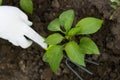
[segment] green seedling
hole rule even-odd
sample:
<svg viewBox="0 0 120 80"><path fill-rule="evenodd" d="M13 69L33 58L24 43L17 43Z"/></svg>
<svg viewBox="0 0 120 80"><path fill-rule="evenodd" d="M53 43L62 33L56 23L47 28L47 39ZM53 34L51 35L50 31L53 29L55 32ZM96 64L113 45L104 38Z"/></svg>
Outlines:
<svg viewBox="0 0 120 80"><path fill-rule="evenodd" d="M75 64L80 65L84 67L86 66L85 59L85 55L88 54L88 55L95 54L100 54L99 50L97 46L94 42L93 40L88 37L86 37L84 36L87 35L92 34L96 32L101 28L103 21L103 20L92 17L88 17L81 19L73 28L74 15L75 15L73 10L68 10L66 11L65 11L57 18L50 22L50 24L48 26L48 30L55 32L57 32L48 36L45 40L46 43L50 45L49 46L44 55L43 60L46 62L48 62L53 72L56 72L59 68L61 62L64 56L67 56L69 60L70 60L75 63ZM83 37L81 37L79 42L77 42L75 36L79 36L81 35L85 37Z"/></svg>

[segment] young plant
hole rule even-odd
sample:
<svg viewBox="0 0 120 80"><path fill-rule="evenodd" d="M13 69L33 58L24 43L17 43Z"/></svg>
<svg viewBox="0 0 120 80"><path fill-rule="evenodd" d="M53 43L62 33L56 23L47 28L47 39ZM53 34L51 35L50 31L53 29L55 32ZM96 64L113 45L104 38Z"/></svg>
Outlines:
<svg viewBox="0 0 120 80"><path fill-rule="evenodd" d="M65 52L67 56L70 60L76 64L80 65L85 67L86 66L85 61L85 54L90 54L88 55L94 54L98 54L100 53L98 48L96 44L95 44L93 40L87 37L82 37L79 42L76 42L75 37L77 35L85 35L92 34L96 32L101 28L103 22L104 21L96 18L90 17L89 17L81 19L75 26L76 27L72 27L72 26L74 19L74 11L72 10L66 10L68 11L64 11L59 17L50 22L50 24L48 26L48 30L52 31L56 31L56 33L54 33L48 36L45 40L46 43L50 45L49 46L46 51L43 58L44 61L49 63L50 66L53 72L56 72L58 69L63 58Z"/></svg>

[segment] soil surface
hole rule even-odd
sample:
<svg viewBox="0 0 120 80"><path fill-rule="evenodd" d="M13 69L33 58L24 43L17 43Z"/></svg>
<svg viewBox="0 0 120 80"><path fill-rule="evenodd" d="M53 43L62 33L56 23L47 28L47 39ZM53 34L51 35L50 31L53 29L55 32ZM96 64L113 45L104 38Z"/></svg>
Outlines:
<svg viewBox="0 0 120 80"><path fill-rule="evenodd" d="M37 31L37 32L43 36L47 37L51 32L47 30L47 26L51 20L52 20L60 15L60 13L66 10L70 9L74 9L75 13L75 19L74 24L79 20L85 17L91 16L94 17L99 18L104 20L104 23L102 27L97 33L90 35L89 35L96 43L99 47L101 53L100 55L96 55L86 56L86 60L87 59L98 62L99 64L98 66L96 65L91 64L87 63L87 69L88 69L95 74L91 75L90 75L74 66L73 66L85 80L120 80L120 15L120 10L118 7L117 12L118 15L114 16L112 20L110 20L110 18L113 14L114 10L110 7L110 1L108 0L33 0L34 4L34 11L32 15L28 14L31 21L33 21L33 25L32 28ZM43 58L44 51L41 47L34 43L33 44L32 46L27 49L23 49L19 47L14 46L6 40L0 39L0 80L80 80L73 73L73 72L69 70L66 66L63 61L60 68L57 73L53 73L50 69L49 65L46 63L42 61L42 56ZM19 0L4 0L3 5L10 5L19 7Z"/></svg>

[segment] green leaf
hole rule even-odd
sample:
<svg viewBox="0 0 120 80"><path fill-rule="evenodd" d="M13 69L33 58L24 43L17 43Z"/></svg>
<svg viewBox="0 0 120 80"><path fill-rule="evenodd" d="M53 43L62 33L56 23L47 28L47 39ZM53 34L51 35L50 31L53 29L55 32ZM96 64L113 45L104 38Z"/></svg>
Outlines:
<svg viewBox="0 0 120 80"><path fill-rule="evenodd" d="M96 18L90 17L86 17L88 18L84 18L77 23L76 27L80 27L80 30L78 34L91 34L97 32L101 27L103 22L104 21Z"/></svg>
<svg viewBox="0 0 120 80"><path fill-rule="evenodd" d="M79 34L80 28L81 27L75 27L71 29L70 30L67 35L71 37L77 34L78 32Z"/></svg>
<svg viewBox="0 0 120 80"><path fill-rule="evenodd" d="M52 20L48 26L48 30L53 31L61 31L60 26L59 19L57 18L53 20L53 22Z"/></svg>
<svg viewBox="0 0 120 80"><path fill-rule="evenodd" d="M32 0L20 0L20 7L26 12L32 14L33 10L33 4Z"/></svg>
<svg viewBox="0 0 120 80"><path fill-rule="evenodd" d="M64 38L61 34L57 33L55 33L49 36L45 39L45 42L50 45L59 44Z"/></svg>
<svg viewBox="0 0 120 80"><path fill-rule="evenodd" d="M56 72L58 69L60 65L61 59L62 61L63 55L62 46L58 45L53 45L55 46L50 47L46 52L43 58L44 61L49 63L50 66L53 72Z"/></svg>
<svg viewBox="0 0 120 80"><path fill-rule="evenodd" d="M74 18L74 11L72 10L66 10L68 11L64 11L59 17L60 23L61 26L65 28L66 32L68 32L72 26Z"/></svg>
<svg viewBox="0 0 120 80"><path fill-rule="evenodd" d="M70 58L70 60L80 65L85 66L84 56L85 56L80 49L79 45L74 41L71 41L67 43L65 49L66 52L68 57Z"/></svg>
<svg viewBox="0 0 120 80"><path fill-rule="evenodd" d="M79 45L84 54L99 54L100 53L98 48L96 44L94 43L95 42L90 39L91 38L86 37L82 37L84 38L81 38L80 43Z"/></svg>
<svg viewBox="0 0 120 80"><path fill-rule="evenodd" d="M1 5L3 0L0 0L0 5Z"/></svg>

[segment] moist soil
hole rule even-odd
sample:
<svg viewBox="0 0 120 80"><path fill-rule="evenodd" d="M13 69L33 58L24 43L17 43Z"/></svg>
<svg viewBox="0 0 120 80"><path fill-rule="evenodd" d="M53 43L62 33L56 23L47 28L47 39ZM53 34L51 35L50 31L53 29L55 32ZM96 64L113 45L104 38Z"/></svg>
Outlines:
<svg viewBox="0 0 120 80"><path fill-rule="evenodd" d="M119 7L116 11L118 15L113 15L114 11L110 6L110 1L108 0L33 0L34 4L34 11L32 15L28 14L30 20L34 22L32 28L37 31L37 32L43 36L47 37L51 32L47 30L47 27L51 20L52 20L60 15L60 13L64 11L69 9L73 9L75 12L75 20L73 25L74 25L81 19L85 17L90 17L88 16L99 18L104 20L104 23L102 27L97 33L88 36L90 37L95 41L99 48L101 53L100 55L94 55L86 56L86 59L94 61L98 63L99 63L99 65L95 65L88 63L86 68L89 70L95 74L91 75L88 74L82 70L77 68L76 66L72 65L74 69L76 69L80 75L85 79L83 80L120 80L120 18L119 13L120 15L120 11ZM32 46L26 49L23 49L19 47L17 47L13 45L7 41L2 39L0 39L0 80L79 80L73 72L68 69L64 63L64 59L61 64L60 69L55 73L52 72L48 64L42 61L42 58L45 52L41 47L34 43L33 44ZM19 0L4 0L2 5L10 5L14 6L19 7ZM111 21L110 19L111 15L113 17Z"/></svg>

